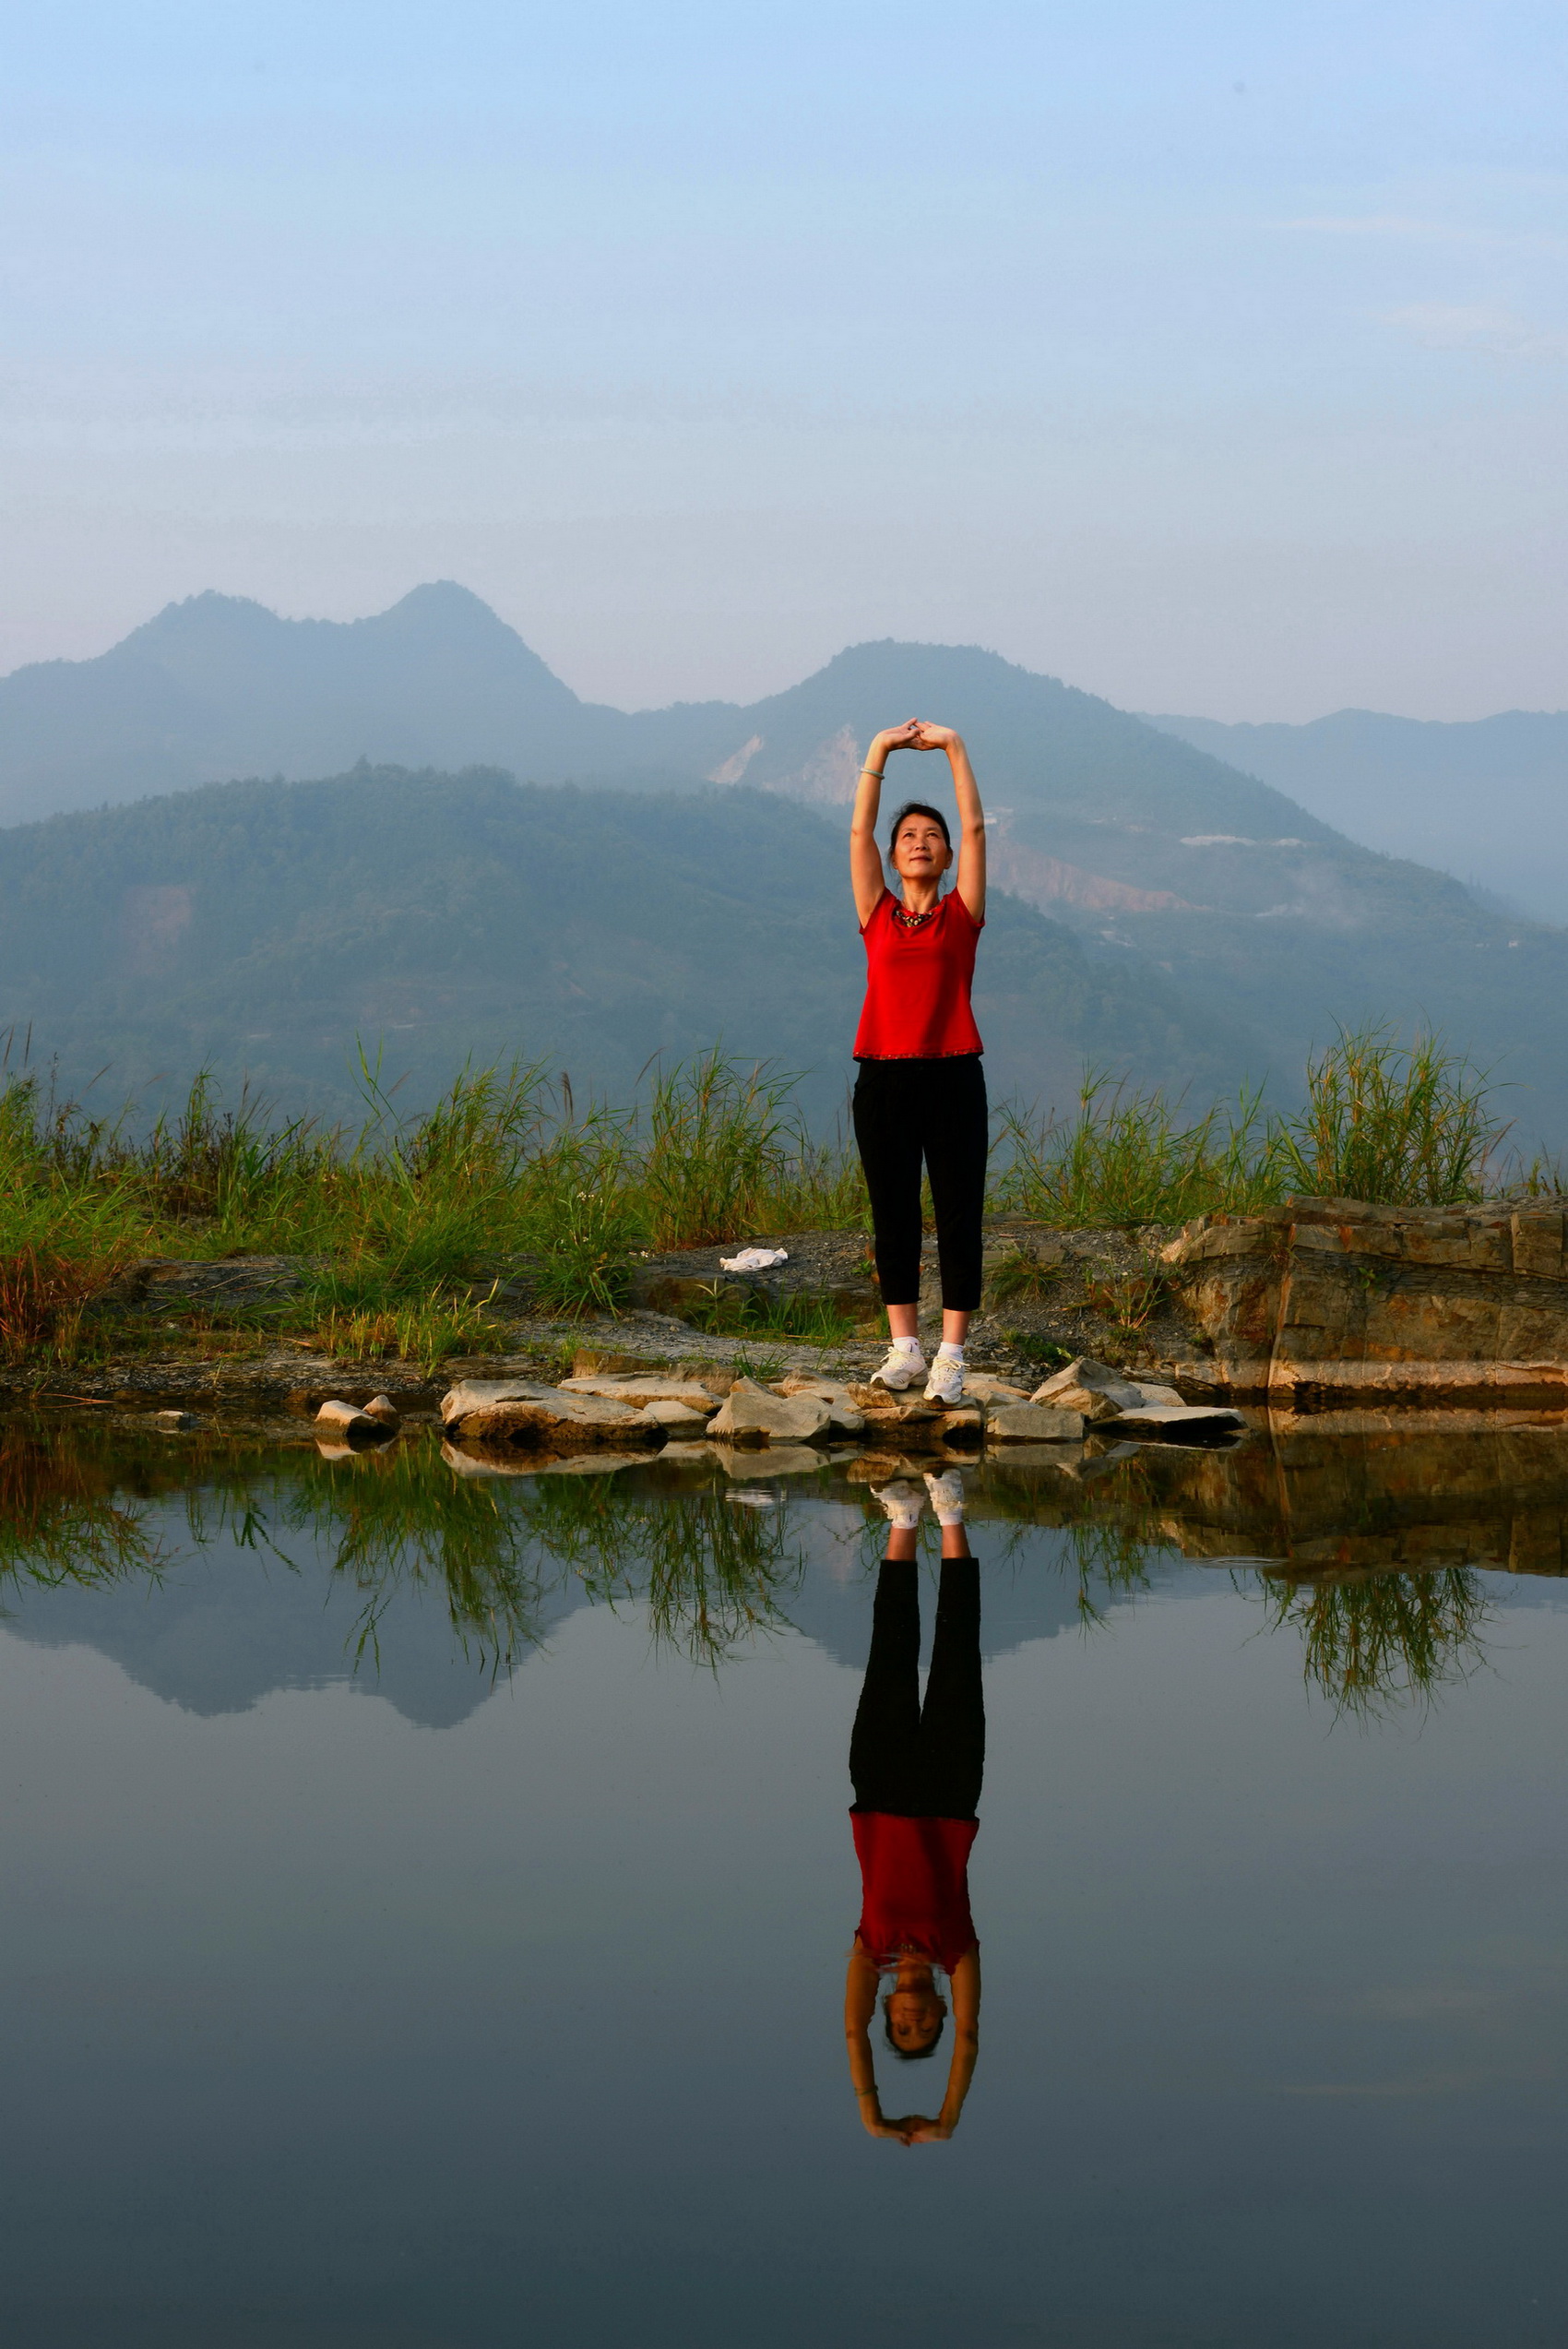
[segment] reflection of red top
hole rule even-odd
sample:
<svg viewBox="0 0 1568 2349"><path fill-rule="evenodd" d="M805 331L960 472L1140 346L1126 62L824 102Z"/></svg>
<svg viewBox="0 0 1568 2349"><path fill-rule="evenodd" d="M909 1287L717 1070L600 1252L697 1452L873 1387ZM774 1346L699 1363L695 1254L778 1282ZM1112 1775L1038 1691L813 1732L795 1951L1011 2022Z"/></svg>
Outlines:
<svg viewBox="0 0 1568 2349"><path fill-rule="evenodd" d="M942 1057L981 1054L983 1048L970 1005L970 988L980 927L956 889L942 899L932 916L911 930L894 917L900 901L885 890L861 929L868 962L868 989L852 1054L857 1060Z"/></svg>
<svg viewBox="0 0 1568 2349"><path fill-rule="evenodd" d="M978 1819L909 1817L854 1809L850 1813L862 1878L862 1910L856 1938L875 1962L884 1963L901 1950L912 1950L941 1965L949 1974L977 1940L969 1905L967 1874L969 1854L978 1830Z"/></svg>

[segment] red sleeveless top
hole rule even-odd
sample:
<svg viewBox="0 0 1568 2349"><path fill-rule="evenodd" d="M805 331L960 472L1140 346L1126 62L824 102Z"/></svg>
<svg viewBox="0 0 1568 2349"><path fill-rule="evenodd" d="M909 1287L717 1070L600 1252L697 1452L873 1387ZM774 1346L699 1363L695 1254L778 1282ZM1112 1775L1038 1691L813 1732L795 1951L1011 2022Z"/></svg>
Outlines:
<svg viewBox="0 0 1568 2349"><path fill-rule="evenodd" d="M856 1938L873 1961L882 1964L902 1950L915 1950L950 1973L977 1941L969 1903L967 1875L969 1854L978 1830L979 1820L871 1812L851 1810L854 1841L862 1876L862 1910Z"/></svg>
<svg viewBox="0 0 1568 2349"><path fill-rule="evenodd" d="M868 987L852 1052L857 1060L929 1058L980 1055L983 1049L970 1004L970 988L980 927L956 889L942 899L932 915L913 929L894 917L900 901L886 890L861 928L868 961Z"/></svg>

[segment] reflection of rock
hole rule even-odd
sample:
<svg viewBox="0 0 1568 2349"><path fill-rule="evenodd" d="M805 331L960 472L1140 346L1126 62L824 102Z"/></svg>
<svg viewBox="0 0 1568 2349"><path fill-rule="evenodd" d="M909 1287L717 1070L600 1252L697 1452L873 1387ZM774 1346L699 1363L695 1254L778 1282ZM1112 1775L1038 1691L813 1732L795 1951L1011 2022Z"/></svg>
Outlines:
<svg viewBox="0 0 1568 2349"><path fill-rule="evenodd" d="M1334 1199L1300 1199L1255 1216L1198 1218L1164 1253L1171 1280L1182 1287L1186 1312L1212 1350L1212 1360L1182 1368L1183 1383L1227 1393L1267 1395L1277 1404L1311 1397L1568 1408L1568 1277L1562 1207L1422 1209L1378 1207Z"/></svg>
<svg viewBox="0 0 1568 2349"><path fill-rule="evenodd" d="M1085 1521L1195 1559L1277 1561L1303 1573L1324 1574L1472 1565L1556 1575L1568 1569L1568 1426L1534 1425L1408 1433L1400 1422L1351 1434L1341 1413L1334 1433L1309 1420L1275 1425L1268 1442L1253 1439L1222 1450L1141 1445L1103 1454L1094 1496L1075 1495L1066 1478L1032 1489L1029 1514L1039 1523ZM970 1501L971 1523L983 1518L986 1493L1004 1494L1012 1461L1000 1452Z"/></svg>

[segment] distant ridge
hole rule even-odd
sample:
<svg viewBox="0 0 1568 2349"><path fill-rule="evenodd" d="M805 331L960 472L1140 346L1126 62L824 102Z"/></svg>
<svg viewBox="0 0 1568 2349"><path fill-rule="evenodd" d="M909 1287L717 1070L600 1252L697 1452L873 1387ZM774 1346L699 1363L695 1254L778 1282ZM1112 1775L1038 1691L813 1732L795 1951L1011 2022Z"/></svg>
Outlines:
<svg viewBox="0 0 1568 2349"><path fill-rule="evenodd" d="M1535 919L1568 924L1568 712L1509 711L1471 722L1422 721L1347 709L1303 725L1224 723L1199 718L1154 716L1147 722L1289 793L1321 818L1372 847L1432 863L1510 899Z"/></svg>

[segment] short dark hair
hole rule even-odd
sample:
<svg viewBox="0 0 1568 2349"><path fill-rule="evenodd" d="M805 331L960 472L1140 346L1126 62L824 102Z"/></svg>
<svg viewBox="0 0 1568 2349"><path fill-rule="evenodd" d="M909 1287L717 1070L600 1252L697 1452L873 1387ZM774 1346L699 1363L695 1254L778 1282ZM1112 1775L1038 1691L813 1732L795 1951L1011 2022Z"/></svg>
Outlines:
<svg viewBox="0 0 1568 2349"><path fill-rule="evenodd" d="M885 1998L883 2005L885 2030L887 2045L901 2060L906 2061L924 2059L932 2056L941 2038L946 2019L945 2009L939 2019L936 2030L925 2045L916 2048L907 2048L895 2040L888 2013L888 2001Z"/></svg>
<svg viewBox="0 0 1568 2349"><path fill-rule="evenodd" d="M889 855L896 845L900 829L908 818L916 815L929 817L936 823L942 831L945 844L950 852L952 845L950 831L946 818L939 809L928 804L911 801L904 805L894 817L889 836Z"/></svg>

